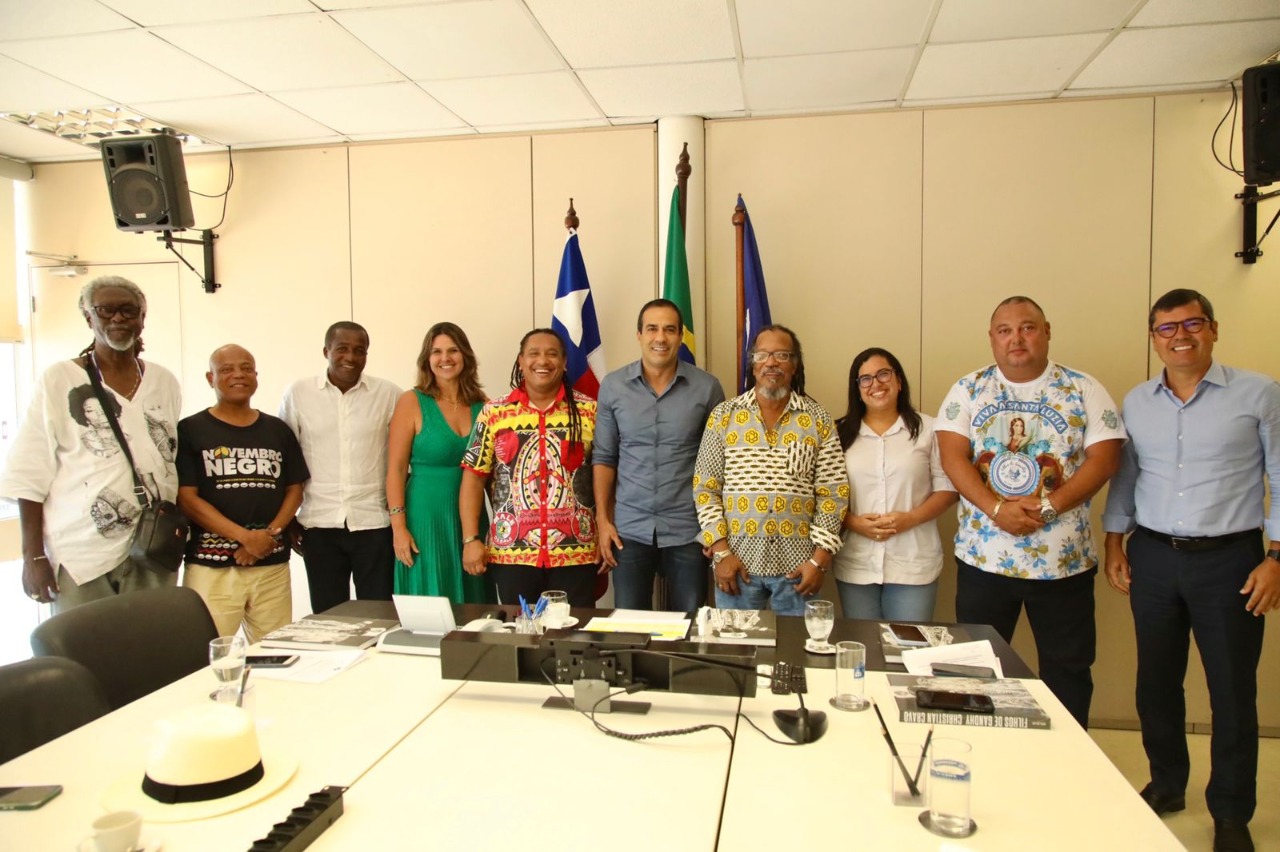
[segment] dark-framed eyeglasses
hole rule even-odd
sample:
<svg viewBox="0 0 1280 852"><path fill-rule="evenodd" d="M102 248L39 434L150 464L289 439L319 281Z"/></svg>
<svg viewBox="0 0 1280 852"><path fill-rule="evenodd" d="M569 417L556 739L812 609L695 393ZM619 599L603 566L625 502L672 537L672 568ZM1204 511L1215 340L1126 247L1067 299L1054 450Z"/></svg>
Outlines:
<svg viewBox="0 0 1280 852"><path fill-rule="evenodd" d="M139 305L130 303L122 303L114 305L93 305L92 308L99 318L106 320L110 320L117 314L129 320L137 319L143 311Z"/></svg>
<svg viewBox="0 0 1280 852"><path fill-rule="evenodd" d="M1194 334L1198 333L1212 321L1205 317L1195 317L1176 322L1167 322L1154 326L1153 331L1162 338L1173 338L1180 327L1189 333Z"/></svg>
<svg viewBox="0 0 1280 852"><path fill-rule="evenodd" d="M750 355L751 361L757 364L761 364L767 361L771 356L776 361L780 363L788 363L796 357L796 353L788 350L773 351L753 350Z"/></svg>
<svg viewBox="0 0 1280 852"><path fill-rule="evenodd" d="M875 381L886 385L895 375L895 371L891 368L886 367L880 370L873 375L861 375L858 379L858 386L864 390L869 389Z"/></svg>

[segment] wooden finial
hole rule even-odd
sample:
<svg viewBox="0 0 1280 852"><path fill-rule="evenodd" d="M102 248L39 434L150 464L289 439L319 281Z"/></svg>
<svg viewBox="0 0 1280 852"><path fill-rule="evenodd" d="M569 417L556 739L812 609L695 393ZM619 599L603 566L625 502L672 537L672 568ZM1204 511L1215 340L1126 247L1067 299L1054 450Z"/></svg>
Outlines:
<svg viewBox="0 0 1280 852"><path fill-rule="evenodd" d="M685 142L675 170L677 177L677 185L679 189L679 197L678 208L682 229L687 230L688 179L691 174L692 170L689 160L688 143Z"/></svg>
<svg viewBox="0 0 1280 852"><path fill-rule="evenodd" d="M571 197L569 201L569 207L564 222L567 229L575 231L579 228L579 219L573 205L573 198Z"/></svg>
<svg viewBox="0 0 1280 852"><path fill-rule="evenodd" d="M676 167L676 174L678 178L688 179L692 172L688 150L688 143L685 142Z"/></svg>

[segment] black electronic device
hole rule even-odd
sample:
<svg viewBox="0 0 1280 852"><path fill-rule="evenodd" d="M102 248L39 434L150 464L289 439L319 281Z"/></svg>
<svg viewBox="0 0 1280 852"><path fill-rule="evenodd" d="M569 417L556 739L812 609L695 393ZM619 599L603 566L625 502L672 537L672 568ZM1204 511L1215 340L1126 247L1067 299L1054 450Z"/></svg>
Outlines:
<svg viewBox="0 0 1280 852"><path fill-rule="evenodd" d="M0 787L0 811L7 810L31 810L38 809L61 793L64 789L59 785Z"/></svg>
<svg viewBox="0 0 1280 852"><path fill-rule="evenodd" d="M1264 187L1280 180L1280 63L1271 63L1246 69L1243 74L1241 99L1243 162L1245 184Z"/></svg>
<svg viewBox="0 0 1280 852"><path fill-rule="evenodd" d="M890 623L889 629L898 645L909 647L928 647L931 643L918 625L899 623Z"/></svg>
<svg viewBox="0 0 1280 852"><path fill-rule="evenodd" d="M269 655L251 654L246 656L246 664L255 668L285 668L293 665L299 660L299 656L295 654L291 655Z"/></svg>
<svg viewBox="0 0 1280 852"><path fill-rule="evenodd" d="M991 714L995 709L991 696L975 693L950 692L926 689L920 689L915 692L917 705L922 708L957 712Z"/></svg>
<svg viewBox="0 0 1280 852"><path fill-rule="evenodd" d="M812 711L804 707L794 710L774 710L772 716L775 724L781 732L794 742L802 744L811 743L822 737L826 733L828 726L827 714L822 711Z"/></svg>
<svg viewBox="0 0 1280 852"><path fill-rule="evenodd" d="M171 133L104 139L101 144L101 153L116 225L119 230L136 232L182 230L193 226L194 218L183 158L181 141Z"/></svg>
<svg viewBox="0 0 1280 852"><path fill-rule="evenodd" d="M987 679L992 679L997 676L993 668L986 666L977 666L952 663L933 663L931 667L932 675L936 677L957 677Z"/></svg>

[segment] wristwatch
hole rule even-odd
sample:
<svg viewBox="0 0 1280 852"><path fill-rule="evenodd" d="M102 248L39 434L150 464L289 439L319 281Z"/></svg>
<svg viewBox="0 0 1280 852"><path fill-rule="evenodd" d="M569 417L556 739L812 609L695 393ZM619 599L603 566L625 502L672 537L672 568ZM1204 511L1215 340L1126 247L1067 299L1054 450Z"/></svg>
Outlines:
<svg viewBox="0 0 1280 852"><path fill-rule="evenodd" d="M1044 522L1047 524L1051 523L1058 518L1058 512L1054 509L1047 495L1042 497L1040 504L1040 514Z"/></svg>
<svg viewBox="0 0 1280 852"><path fill-rule="evenodd" d="M713 566L719 565L722 561L732 554L731 549L727 548L723 550L713 553L712 558L712 562Z"/></svg>
<svg viewBox="0 0 1280 852"><path fill-rule="evenodd" d="M1265 557L1276 561L1280 563L1280 548L1272 548L1266 552Z"/></svg>

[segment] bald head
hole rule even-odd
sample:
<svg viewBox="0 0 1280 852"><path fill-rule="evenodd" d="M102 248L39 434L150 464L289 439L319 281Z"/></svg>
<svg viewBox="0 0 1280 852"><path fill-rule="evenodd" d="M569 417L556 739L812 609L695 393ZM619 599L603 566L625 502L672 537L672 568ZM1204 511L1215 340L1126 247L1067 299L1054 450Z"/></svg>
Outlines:
<svg viewBox="0 0 1280 852"><path fill-rule="evenodd" d="M236 344L227 344L215 350L210 356L209 372L205 375L219 402L234 405L247 405L257 389L257 375L255 359L247 349Z"/></svg>

